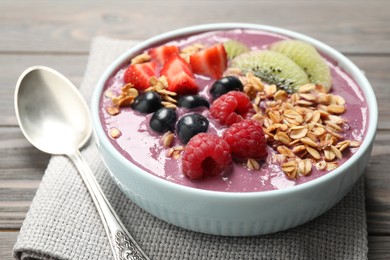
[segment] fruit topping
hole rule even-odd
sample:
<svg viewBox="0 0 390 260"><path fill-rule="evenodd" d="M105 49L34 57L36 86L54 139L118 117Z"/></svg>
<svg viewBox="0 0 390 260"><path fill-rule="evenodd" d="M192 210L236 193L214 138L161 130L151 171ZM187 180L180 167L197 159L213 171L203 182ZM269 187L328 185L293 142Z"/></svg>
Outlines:
<svg viewBox="0 0 390 260"><path fill-rule="evenodd" d="M167 79L168 83L168 91L176 92L177 94L181 95L196 94L198 91L198 87L196 83L194 74L192 73L191 68L187 62L182 58L178 55L175 54L170 56L163 66L160 72L160 75L164 75Z"/></svg>
<svg viewBox="0 0 390 260"><path fill-rule="evenodd" d="M187 144L183 153L182 162L182 168L184 175L192 179L198 179L203 177L219 175L231 164L231 160L230 147L227 142L217 135L205 133L200 133L193 137Z"/></svg>
<svg viewBox="0 0 390 260"><path fill-rule="evenodd" d="M171 56L175 54L179 54L180 52L179 48L177 46L173 45L164 45L149 50L148 53L151 57L152 59L156 61L160 64L164 64L167 59Z"/></svg>
<svg viewBox="0 0 390 260"><path fill-rule="evenodd" d="M210 92L213 98L216 99L224 94L229 93L227 92L235 90L238 91L243 91L243 85L241 81L236 77L232 76L227 76L218 80L213 83L210 89Z"/></svg>
<svg viewBox="0 0 390 260"><path fill-rule="evenodd" d="M124 79L125 83L129 83L133 84L134 88L138 89L139 90L144 90L150 86L150 78L156 75L156 63L154 62L144 62L146 63L133 64L128 67L124 74Z"/></svg>
<svg viewBox="0 0 390 260"><path fill-rule="evenodd" d="M242 120L246 117L252 106L251 102L248 96L242 92L236 91L230 91L217 99L213 102L210 108L210 116L216 119L220 124L225 125L231 125Z"/></svg>
<svg viewBox="0 0 390 260"><path fill-rule="evenodd" d="M244 159L264 159L267 155L267 151L266 149L267 145L265 137L262 126L259 122L250 119L246 119L242 121L231 125L223 134L223 139L230 145L231 149L232 156L237 158Z"/></svg>
<svg viewBox="0 0 390 260"><path fill-rule="evenodd" d="M192 113L194 114L189 114L182 117L178 120L176 128L177 128L177 134L180 141L185 144L194 136L198 134L198 133L205 132L208 130L209 122L205 117L200 114L196 113Z"/></svg>
<svg viewBox="0 0 390 260"><path fill-rule="evenodd" d="M132 107L133 109L142 113L151 113L156 111L162 107L162 100L161 96L157 93L153 91L150 91L143 93L138 96L135 98L133 104L132 102Z"/></svg>
<svg viewBox="0 0 390 260"><path fill-rule="evenodd" d="M221 78L223 74L227 67L227 54L223 45L224 44L218 44L200 51L190 56L190 63L193 73L211 77L212 78L217 79Z"/></svg>
<svg viewBox="0 0 390 260"><path fill-rule="evenodd" d="M313 46L305 42L297 40L286 40L282 41L279 41L271 45L270 48L271 50L279 52L285 55L291 59L297 64L306 72L311 83L322 85L329 92L332 84L332 80L330 70L324 59Z"/></svg>
<svg viewBox="0 0 390 260"><path fill-rule="evenodd" d="M209 102L203 97L198 95L185 95L187 96L183 96L178 100L177 104L179 107L183 107L191 109L194 108L201 107L205 107L209 108L210 106Z"/></svg>
<svg viewBox="0 0 390 260"><path fill-rule="evenodd" d="M245 52L251 51L250 50L250 48L243 43L237 40L232 40L234 39L224 42L223 44L225 48L227 55L229 59L232 59L241 54Z"/></svg>
<svg viewBox="0 0 390 260"><path fill-rule="evenodd" d="M113 78L114 83L103 95L112 101L105 110L112 117L122 113L117 119L112 120L115 124L107 123L107 133L110 138L127 142L124 150L129 150L135 137L150 145L141 151L145 157L152 155L160 163L164 163L164 157L191 180L220 174L224 182L240 182L241 178L251 178L258 174L252 174L248 177L247 171L260 170L260 177L276 170L278 175L284 173L287 179L292 180L325 170L329 171L336 168L345 155L343 151L350 152L361 144L355 140L348 140L350 126L345 118L341 117L347 110L346 101L343 97L329 93L332 83L329 63L312 45L296 40L283 40L266 44L255 45L256 40L244 37L246 45L238 40L218 37L199 42L185 41L178 43L182 47L174 46L176 40L162 46L153 47L132 59L126 70L121 69ZM137 125L129 131L128 126L119 129L116 123L127 116L129 106L140 113L134 113L143 121L149 117L149 128L150 140L138 133L145 130L145 124ZM339 77L337 70L333 70L334 76ZM172 169L169 164L165 164L167 170ZM229 168L233 159L235 166ZM230 180L230 174L236 175ZM195 186L202 186L197 181Z"/></svg>
<svg viewBox="0 0 390 260"><path fill-rule="evenodd" d="M151 128L155 131L159 133L164 133L168 131L174 131L177 117L176 112L175 110L171 108L167 108L163 107L156 111L152 116L149 123Z"/></svg>
<svg viewBox="0 0 390 260"><path fill-rule="evenodd" d="M244 72L253 72L254 75L258 77L263 81L269 84L276 84L279 88L284 89L289 92L295 92L299 86L309 83L309 80L305 71L292 60L285 55L274 51L266 50L256 50L241 54L231 61L231 67L240 69Z"/></svg>

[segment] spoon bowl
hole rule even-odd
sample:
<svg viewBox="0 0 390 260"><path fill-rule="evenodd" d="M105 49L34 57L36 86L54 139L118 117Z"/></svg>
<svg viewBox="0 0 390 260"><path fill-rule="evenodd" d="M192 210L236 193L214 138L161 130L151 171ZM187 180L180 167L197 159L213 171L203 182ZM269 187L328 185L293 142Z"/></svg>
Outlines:
<svg viewBox="0 0 390 260"><path fill-rule="evenodd" d="M21 75L17 84L15 99L15 107L20 127L27 139L35 146L39 149L47 153L54 154L69 154L84 145L91 136L92 128L90 122L90 116L88 108L82 97L75 86L65 77L53 69L41 66L35 66L28 69Z"/></svg>
<svg viewBox="0 0 390 260"><path fill-rule="evenodd" d="M114 259L149 259L128 232L105 196L88 165L81 155L79 150L90 138L92 131L92 125L88 107L78 90L65 76L50 68L42 66L33 66L24 71L17 82L15 94L15 106L16 116L23 134L34 146L44 152L59 155L66 155L72 160L79 172L88 190L100 216L112 249Z"/></svg>

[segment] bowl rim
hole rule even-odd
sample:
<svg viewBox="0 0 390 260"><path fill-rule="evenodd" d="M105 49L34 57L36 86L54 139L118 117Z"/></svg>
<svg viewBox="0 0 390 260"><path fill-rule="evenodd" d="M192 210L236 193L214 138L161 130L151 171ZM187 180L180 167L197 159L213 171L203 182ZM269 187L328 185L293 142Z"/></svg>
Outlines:
<svg viewBox="0 0 390 260"><path fill-rule="evenodd" d="M322 183L328 182L340 175L367 152L369 152L375 136L378 123L378 108L375 94L371 85L362 71L351 61L345 56L335 49L326 44L306 35L286 29L267 25L247 23L210 23L186 27L166 32L150 38L137 44L124 52L111 63L100 77L93 92L91 100L92 119L95 138L99 145L106 147L113 155L117 159L124 165L128 166L133 172L141 177L154 182L166 188L176 190L179 192L194 193L199 196L216 197L226 197L230 199L238 198L255 198L279 195L288 195L296 192L314 188ZM366 101L368 109L368 125L364 139L359 148L350 158L337 168L320 177L301 184L282 189L265 191L241 192L232 192L207 190L181 185L159 177L140 168L122 155L110 142L103 128L99 113L100 109L99 107L102 91L108 78L133 55L148 47L157 43L169 40L176 37L204 32L231 29L251 29L264 31L306 41L312 44L320 51L336 62L345 71L352 77L362 92Z"/></svg>

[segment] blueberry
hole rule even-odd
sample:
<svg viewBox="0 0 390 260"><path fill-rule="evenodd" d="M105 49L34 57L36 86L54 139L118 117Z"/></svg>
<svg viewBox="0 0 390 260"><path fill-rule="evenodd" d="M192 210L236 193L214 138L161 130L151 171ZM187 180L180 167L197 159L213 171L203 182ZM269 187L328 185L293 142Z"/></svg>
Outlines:
<svg viewBox="0 0 390 260"><path fill-rule="evenodd" d="M178 101L178 106L192 109L190 108L203 107L201 106L209 108L210 106L209 102L204 98L198 95L185 95L187 96L182 96Z"/></svg>
<svg viewBox="0 0 390 260"><path fill-rule="evenodd" d="M156 111L152 116L149 123L151 128L155 131L159 133L163 133L168 131L172 131L172 133L175 129L176 118L177 120L176 112L175 110L171 108L167 108L163 107Z"/></svg>
<svg viewBox="0 0 390 260"><path fill-rule="evenodd" d="M226 76L214 82L210 89L210 92L214 100L226 93L233 90L239 91L243 91L243 85L241 81L236 77L232 76Z"/></svg>
<svg viewBox="0 0 390 260"><path fill-rule="evenodd" d="M156 111L160 108L162 107L161 100L162 102L161 96L157 93L153 91L149 91L139 95L135 99L132 105L132 108L137 111L144 113L151 113Z"/></svg>
<svg viewBox="0 0 390 260"><path fill-rule="evenodd" d="M197 113L192 113L194 114L189 114L182 117L180 119L177 124L176 128L177 130L177 134L180 141L185 144L194 136L199 133L207 131L209 123L207 119L203 116L202 115Z"/></svg>

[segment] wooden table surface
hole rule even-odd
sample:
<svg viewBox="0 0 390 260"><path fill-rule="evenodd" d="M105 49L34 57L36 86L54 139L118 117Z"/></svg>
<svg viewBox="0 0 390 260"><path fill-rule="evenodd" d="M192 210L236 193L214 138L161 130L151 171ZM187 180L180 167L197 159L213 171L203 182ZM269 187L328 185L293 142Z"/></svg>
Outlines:
<svg viewBox="0 0 390 260"><path fill-rule="evenodd" d="M369 259L390 259L390 150L390 63L390 1L384 0L359 1L355 0L315 1L311 0L289 1L276 0L262 1L201 1L93 1L67 1L1 0L0 5L0 181L0 259L11 259L11 252L21 226L42 177L50 156L38 151L27 142L18 127L14 112L13 94L17 78L24 69L32 65L45 65L55 68L71 79L77 86L81 82L86 66L91 39L96 36L105 36L126 39L144 39L166 31L189 25L219 22L242 22L263 24L281 27L309 35L341 51L361 68L366 74L376 93L379 106L379 125L371 159L365 171L366 187L366 203L369 255Z"/></svg>

